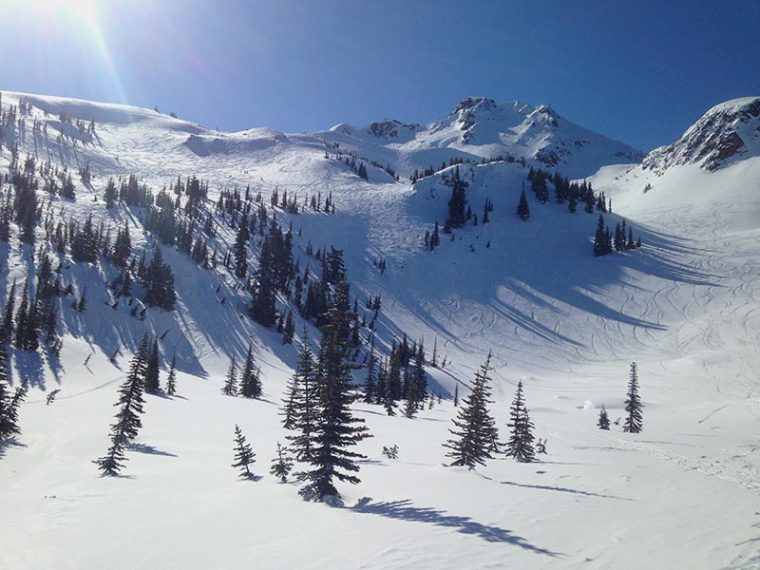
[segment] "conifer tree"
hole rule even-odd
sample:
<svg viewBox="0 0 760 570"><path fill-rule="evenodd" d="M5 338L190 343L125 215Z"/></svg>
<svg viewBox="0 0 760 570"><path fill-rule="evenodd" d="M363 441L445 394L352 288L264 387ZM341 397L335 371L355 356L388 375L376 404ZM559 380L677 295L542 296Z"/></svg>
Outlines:
<svg viewBox="0 0 760 570"><path fill-rule="evenodd" d="M465 209L466 203L465 191L469 184L461 179L458 166L457 165L451 179L452 193L448 205L448 215L445 226L447 229L464 227L466 219L466 213Z"/></svg>
<svg viewBox="0 0 760 570"><path fill-rule="evenodd" d="M249 466L255 463L255 455L238 425L236 423L234 439L235 445L234 449L235 453L234 458L233 468L240 468L240 472L239 476L242 478L249 478L253 477Z"/></svg>
<svg viewBox="0 0 760 570"><path fill-rule="evenodd" d="M372 403L375 401L377 389L376 375L377 369L377 359L375 351L374 335L371 340L370 352L367 363L367 376L364 393L364 403Z"/></svg>
<svg viewBox="0 0 760 570"><path fill-rule="evenodd" d="M111 427L111 445L104 456L94 461L104 475L116 475L121 470L126 459L124 452L125 445L137 436L139 429L143 426L140 416L143 412L144 401L143 396L145 371L147 367L147 354L149 350L148 338L146 334L142 340L137 352L133 357L127 377L119 391L119 398L115 405L120 409L115 416L116 420Z"/></svg>
<svg viewBox="0 0 760 570"><path fill-rule="evenodd" d="M3 365L0 382L0 441L21 433L18 414L18 409L25 398L28 390L24 387L16 388L12 396L5 381L5 370Z"/></svg>
<svg viewBox="0 0 760 570"><path fill-rule="evenodd" d="M643 427L642 404L638 394L638 382L637 363L631 362L627 396L624 405L624 410L628 413L624 423L623 432L636 433L641 432Z"/></svg>
<svg viewBox="0 0 760 570"><path fill-rule="evenodd" d="M529 414L524 402L522 382L518 382L518 388L510 409L510 419L507 425L511 430L509 439L506 445L506 455L512 457L519 462L528 463L534 461L535 453L533 446L533 435L532 433L533 425L529 418Z"/></svg>
<svg viewBox="0 0 760 570"><path fill-rule="evenodd" d="M247 217L244 213L240 222L237 234L234 248L235 264L235 275L240 278L245 278L247 271L247 244L250 238L250 234Z"/></svg>
<svg viewBox="0 0 760 570"><path fill-rule="evenodd" d="M456 429L449 430L454 437L443 445L449 449L447 456L453 458L451 466L466 466L472 469L479 464L484 465L486 459L492 458L491 451L497 431L494 420L488 409L488 405L491 401L490 376L492 355L490 351L485 362L476 373L471 392L464 400L456 419L452 420Z"/></svg>
<svg viewBox="0 0 760 570"><path fill-rule="evenodd" d="M275 458L273 458L270 473L281 480L283 483L287 482L287 478L293 467L293 463L287 453L287 449L285 448L278 442L277 445L277 454Z"/></svg>
<svg viewBox="0 0 760 570"><path fill-rule="evenodd" d="M230 363L223 388L222 393L228 396L237 396L237 379L236 364L234 356Z"/></svg>
<svg viewBox="0 0 760 570"><path fill-rule="evenodd" d="M600 411L598 419L597 425L600 430L609 430L610 423L608 415L606 409L603 405Z"/></svg>
<svg viewBox="0 0 760 570"><path fill-rule="evenodd" d="M309 468L298 475L299 479L307 484L298 492L307 500L322 501L331 496L338 496L335 480L355 484L361 481L353 474L359 470L356 461L365 457L349 449L369 435L362 419L354 418L349 405L355 400L347 355L347 345L346 324L351 317L344 307L348 307L347 288L339 283L336 287L336 299L326 316L326 323L323 327L317 370L318 404L319 419L313 439L314 444L311 456L307 461Z"/></svg>
<svg viewBox="0 0 760 570"><path fill-rule="evenodd" d="M295 372L289 383L283 414L283 424L285 428L293 430L295 434L286 437L291 443L291 447L298 461L307 461L311 459L314 449L314 439L319 419L319 390L316 377L316 366L305 330L304 337L299 354L298 364Z"/></svg>
<svg viewBox="0 0 760 570"><path fill-rule="evenodd" d="M600 213L595 234L593 248L593 252L594 256L601 256L608 253L606 247L607 243L604 220L603 215Z"/></svg>
<svg viewBox="0 0 760 570"><path fill-rule="evenodd" d="M145 392L153 394L158 393L160 389L159 351L158 346L157 339L154 339L149 352L148 357L145 376Z"/></svg>
<svg viewBox="0 0 760 570"><path fill-rule="evenodd" d="M517 208L517 215L524 221L529 219L530 215L529 207L526 194L524 189L522 189L519 201Z"/></svg>
<svg viewBox="0 0 760 570"><path fill-rule="evenodd" d="M240 381L240 396L247 398L259 398L261 395L261 391L260 380L256 369L253 356L252 346L250 343L249 345Z"/></svg>
<svg viewBox="0 0 760 570"><path fill-rule="evenodd" d="M16 281L14 277L6 302L2 326L2 340L6 343L10 342L14 329L14 319L13 315L15 308L15 303Z"/></svg>
<svg viewBox="0 0 760 570"><path fill-rule="evenodd" d="M172 358L169 371L167 378L166 389L166 395L172 396L176 394L176 353Z"/></svg>
<svg viewBox="0 0 760 570"><path fill-rule="evenodd" d="M173 310L176 299L176 295L174 287L174 278L171 268L168 264L164 263L160 245L157 244L154 250L153 258L145 270L144 280L146 291L144 301L151 306L157 306L165 310L169 311Z"/></svg>

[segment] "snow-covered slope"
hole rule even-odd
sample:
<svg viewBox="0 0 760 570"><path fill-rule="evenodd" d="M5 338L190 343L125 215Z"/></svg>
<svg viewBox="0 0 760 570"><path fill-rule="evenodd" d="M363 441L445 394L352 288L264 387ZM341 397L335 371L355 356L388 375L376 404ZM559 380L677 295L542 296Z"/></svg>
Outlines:
<svg viewBox="0 0 760 570"><path fill-rule="evenodd" d="M0 448L1 568L200 568L254 565L277 568L519 567L523 568L757 568L760 392L756 378L760 363L760 266L755 259L760 233L760 159L741 155L714 173L694 165L667 167L659 177L652 169L614 163L636 161L636 152L577 127L545 108L470 98L445 120L432 126L379 123L362 130L343 125L320 134L286 134L264 129L225 134L148 110L47 97L2 93L3 109L23 98L33 105L18 127L5 133L22 151L73 169L91 166L92 185L77 184L77 201L42 200L44 212L121 226L127 220L137 248L155 241L127 206L107 212L101 201L107 177L135 173L154 189L191 174L210 182L209 208L224 189L251 187L252 192L332 195L337 213L275 211L283 226L292 222L300 265L319 270L306 245L342 247L351 284L360 301L382 294L382 316L377 332L381 348L403 332L431 347L435 339L446 368L428 368L434 390L447 397L457 384L462 396L489 349L494 350L494 412L504 440L508 408L517 380L523 380L537 436L548 438L549 455L539 464L517 464L502 457L473 472L446 467L444 442L456 410L449 398L416 419L385 416L378 406L356 406L375 437L362 443L361 485L342 486L344 509L302 502L293 484L282 485L266 474L277 441L285 442L277 411L296 350L242 314L247 297L230 271L202 270L174 248L163 248L177 278L178 308L173 314L149 308L144 322L131 316L126 305L110 309L110 265L64 264L62 272L78 293L87 287L89 309L83 314L62 303L66 337L59 363L14 353L15 382L26 378L32 389L23 410L19 444ZM146 330L159 334L163 366L175 351L179 356L179 399L150 397L138 446L129 451L128 477L100 479L90 461L104 452L118 386L135 343ZM555 203L539 204L528 189L531 218L523 223L514 213L528 170L518 162L478 162L504 153L575 176L593 176L594 187L612 197L615 214L604 215L609 225L625 216L644 242L644 248L594 259L590 246L598 216ZM414 170L465 156L474 162L459 165L473 213L481 216L486 198L494 204L490 223L458 229L433 252L422 250L423 235L446 216L451 167L410 185L404 177ZM264 377L263 401L223 397L219 391L230 356L241 356L251 340ZM594 427L602 403L615 421L622 415L628 363L639 362L645 421L644 433L601 432ZM233 424L241 425L258 455L257 482L239 482L230 466ZM34 266L34 251L14 240L2 247L1 299L12 281ZM370 164L366 181L336 156L334 144L402 173L401 182ZM59 120L61 114L97 125L92 137ZM222 251L234 241L234 231L222 225L216 242ZM400 459L387 460L379 450L396 442ZM125 535L140 546L119 558ZM53 387L62 389L55 404L45 406L45 396ZM0 159L4 171L12 156L4 146ZM379 258L388 261L384 274L372 263Z"/></svg>
<svg viewBox="0 0 760 570"><path fill-rule="evenodd" d="M482 97L469 97L462 100L446 118L428 125L406 124L390 120L372 123L368 128L356 128L342 123L318 135L369 155L380 163L389 162L403 173L408 174L414 169L437 168L441 163L455 157L475 159L512 156L543 168L556 169L566 175L579 178L593 174L602 166L610 164L639 162L643 154L628 146L578 126L561 116L553 109L545 105L535 106L521 102L497 103L493 99Z"/></svg>

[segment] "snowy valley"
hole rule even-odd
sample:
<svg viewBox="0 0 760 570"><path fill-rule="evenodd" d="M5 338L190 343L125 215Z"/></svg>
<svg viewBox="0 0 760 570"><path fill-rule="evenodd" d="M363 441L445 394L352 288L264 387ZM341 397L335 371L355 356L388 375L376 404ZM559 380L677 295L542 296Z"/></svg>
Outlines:
<svg viewBox="0 0 760 570"><path fill-rule="evenodd" d="M1 568L229 568L250 564L270 568L709 568L760 568L760 258L760 98L737 99L713 107L675 142L646 154L576 125L547 106L469 96L440 121L425 125L383 119L365 127L342 124L315 133L284 133L263 127L229 134L148 109L3 91L0 212L1 300L15 299L12 325L18 326L24 283L39 309L39 348L30 351L16 329L5 336L8 392L26 386L25 400L18 408L19 432L0 442ZM341 498L305 502L293 471L284 483L269 471L279 444L290 444L282 414L306 345L318 356L331 321L323 316L347 286L345 358L358 398L349 407L372 435L355 443L358 484L335 481ZM103 476L95 463L107 451L118 398L145 335L155 344L162 388L146 395L141 430L123 449L127 460L116 477ZM473 469L453 465L446 443L490 351L490 411L499 436L491 457ZM547 443L534 462L519 462L505 453L510 411L520 381L536 437ZM263 393L248 398L223 393L233 358L239 376L249 353ZM644 431L626 433L624 407L631 363L637 363ZM394 397L363 393L395 356L403 363L403 392ZM231 467L236 424L257 456L248 479ZM166 297L151 269L157 251L172 273L175 298ZM594 250L599 221L604 229L627 228L609 251ZM272 259L271 291L262 294L263 258ZM165 393L169 368L176 368L176 394ZM116 240L128 233L129 251L119 260ZM610 430L596 427L602 408L609 413ZM44 283L57 292L39 299Z"/></svg>

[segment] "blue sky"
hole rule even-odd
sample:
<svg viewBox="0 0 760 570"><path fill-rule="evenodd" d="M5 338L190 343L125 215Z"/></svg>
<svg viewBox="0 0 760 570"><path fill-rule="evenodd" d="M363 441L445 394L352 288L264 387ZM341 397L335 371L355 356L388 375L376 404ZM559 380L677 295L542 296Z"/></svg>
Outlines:
<svg viewBox="0 0 760 570"><path fill-rule="evenodd" d="M645 150L672 141L710 106L727 99L760 94L760 1L541 1L299 0L5 0L2 15L0 89L71 96L154 107L209 126L233 131L262 125L286 131L315 131L343 121L361 125L385 117L424 123L445 116L463 96L474 95L547 104L577 123Z"/></svg>

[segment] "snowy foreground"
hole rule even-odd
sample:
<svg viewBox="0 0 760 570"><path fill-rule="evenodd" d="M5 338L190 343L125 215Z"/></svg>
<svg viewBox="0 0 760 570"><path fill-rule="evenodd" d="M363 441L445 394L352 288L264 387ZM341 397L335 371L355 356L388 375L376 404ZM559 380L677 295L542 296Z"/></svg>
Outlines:
<svg viewBox="0 0 760 570"><path fill-rule="evenodd" d="M285 444L278 408L295 360L295 348L280 346L280 337L238 316L243 302L219 305L217 292L228 280L203 272L174 252L167 253L177 276L178 310L172 315L152 314L144 323L104 308L103 276L94 270L72 269L77 288L87 285L90 307L83 318L65 310L66 333L59 370L39 369L21 412L22 434L14 445L0 446L0 569L196 568L617 568L760 569L760 264L757 253L760 236L760 158L749 157L710 174L692 165L676 166L660 175L633 165L604 167L590 180L642 234L644 249L593 259L590 241L597 217L531 201L531 220L523 224L513 214L524 173L516 164L480 165L469 170L470 198L479 210L485 196L495 202L494 220L487 228L462 230L463 242L445 242L433 253L421 251L420 237L444 211L448 193L435 194L435 176L411 186L373 170L367 183L325 160L320 137L256 131L225 135L145 111L138 118L116 108L39 98L55 114L61 104L74 116L95 112L101 142L72 152L48 143L45 152L73 165L87 157L96 175L94 195L108 176L138 171L155 187L191 172L211 181L211 191L244 184L333 193L339 209L335 216L300 215L294 219L307 241L344 248L352 286L364 296L382 293L385 342L398 330L425 341L429 353L434 337L451 365L427 371L443 396L467 385L489 349L494 349L494 416L505 440L508 402L521 378L537 436L547 439L548 454L528 465L500 457L473 471L448 466L444 447L456 409L449 397L416 418L387 417L380 406L355 405L373 435L358 446L365 455L358 486L340 485L343 505L308 503L298 496L296 483L281 483L268 473L278 440ZM122 477L100 477L92 461L104 453L116 395L135 344L146 330L169 331L162 360L176 350L181 364L176 398L148 396L142 429ZM252 339L265 384L262 401L227 397L220 393L229 356L242 354ZM604 403L613 422L622 416L629 362L638 361L645 430L637 435L596 429L598 411ZM257 455L253 470L260 480L240 480L232 467L233 425L239 424ZM2 294L30 257L12 243L4 263ZM403 160L415 167L447 159L452 149L426 149L425 162L416 164L412 150L392 164L404 175ZM107 216L82 187L72 211ZM381 278L369 260L387 257L389 269ZM382 447L398 444L398 460L383 457ZM13 362L18 374L31 365L21 355ZM115 366L108 359L116 346L125 346ZM58 399L46 406L46 392L60 387ZM208 143L213 152L199 156L197 145ZM378 149L358 146L356 151L368 155Z"/></svg>

